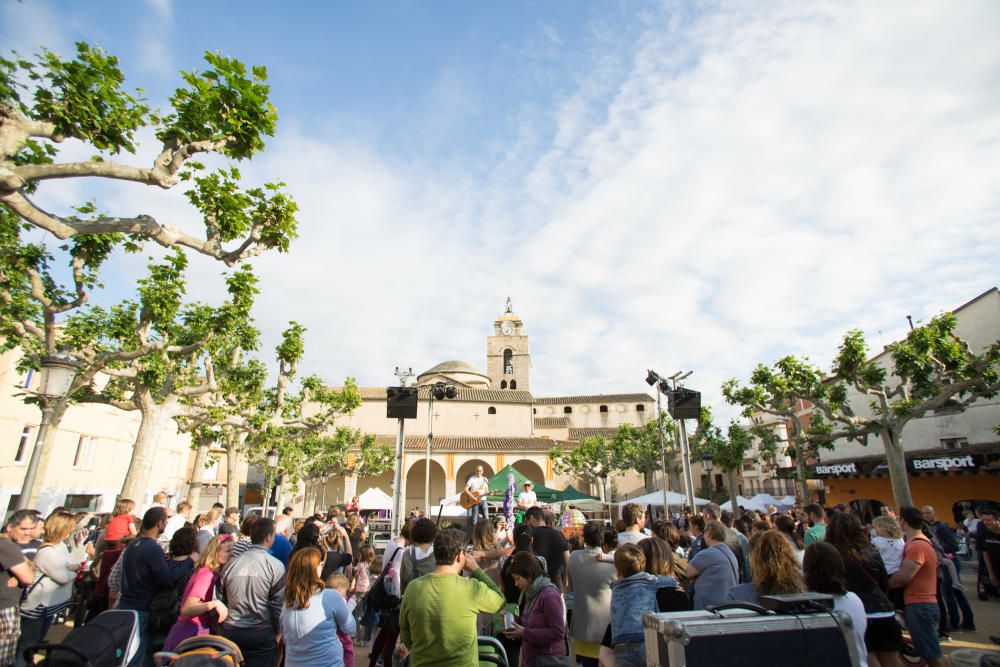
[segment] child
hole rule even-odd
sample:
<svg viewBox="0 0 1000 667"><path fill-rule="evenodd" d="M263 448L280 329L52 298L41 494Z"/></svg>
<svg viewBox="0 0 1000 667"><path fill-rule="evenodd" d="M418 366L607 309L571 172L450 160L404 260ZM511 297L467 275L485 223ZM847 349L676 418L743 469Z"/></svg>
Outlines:
<svg viewBox="0 0 1000 667"><path fill-rule="evenodd" d="M336 573L329 576L325 583L326 588L338 591L347 601L348 610L353 613L356 603L353 599L348 600L348 579L344 574ZM338 628L337 635L343 647L344 662L345 667L354 667L354 649L353 642L350 636L342 632Z"/></svg>
<svg viewBox="0 0 1000 667"><path fill-rule="evenodd" d="M358 646L366 646L370 640L371 634L373 609L369 609L370 605L362 605L361 602L370 589L371 583L372 566L375 562L375 551L368 543L360 546L357 556L358 560L354 570L354 586L352 592L352 599L362 607L359 612L358 627Z"/></svg>
<svg viewBox="0 0 1000 667"><path fill-rule="evenodd" d="M872 538L872 542L881 556L887 572L890 577L901 568L903 558L904 542L900 524L895 518L888 516L880 516L873 519L872 524L875 534ZM903 588L894 588L889 590L889 596L895 608L903 610Z"/></svg>

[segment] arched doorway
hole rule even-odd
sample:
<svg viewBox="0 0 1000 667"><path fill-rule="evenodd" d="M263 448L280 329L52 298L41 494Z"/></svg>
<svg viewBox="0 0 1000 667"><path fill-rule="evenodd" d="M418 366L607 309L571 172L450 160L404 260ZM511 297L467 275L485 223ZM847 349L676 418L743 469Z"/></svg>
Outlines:
<svg viewBox="0 0 1000 667"><path fill-rule="evenodd" d="M467 483L470 477L474 475L477 466L482 466L484 470L484 477L491 478L496 473L489 464L480 459L474 459L466 462L460 466L456 474L456 483L455 488L457 494L465 489Z"/></svg>
<svg viewBox="0 0 1000 667"><path fill-rule="evenodd" d="M425 461L421 459L412 465L407 473L405 486L406 497L403 510L408 513L415 508L427 510L424 506L425 494ZM445 472L441 465L432 459L430 468L431 474L431 485L430 501L432 507L436 507L445 496L446 492L445 485Z"/></svg>
<svg viewBox="0 0 1000 667"><path fill-rule="evenodd" d="M544 485L546 480L542 468L536 463L530 460L523 459L511 463L512 467L522 474L536 485Z"/></svg>

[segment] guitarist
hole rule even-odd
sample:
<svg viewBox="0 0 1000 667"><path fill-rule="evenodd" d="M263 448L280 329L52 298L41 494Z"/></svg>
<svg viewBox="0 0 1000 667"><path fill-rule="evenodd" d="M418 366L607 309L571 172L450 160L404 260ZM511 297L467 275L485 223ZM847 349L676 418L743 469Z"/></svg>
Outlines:
<svg viewBox="0 0 1000 667"><path fill-rule="evenodd" d="M480 465L475 469L476 474L470 477L466 485L466 490L478 498L478 503L470 508L470 513L472 524L475 525L479 518L488 519L487 497L489 493L489 480L484 475L484 468Z"/></svg>

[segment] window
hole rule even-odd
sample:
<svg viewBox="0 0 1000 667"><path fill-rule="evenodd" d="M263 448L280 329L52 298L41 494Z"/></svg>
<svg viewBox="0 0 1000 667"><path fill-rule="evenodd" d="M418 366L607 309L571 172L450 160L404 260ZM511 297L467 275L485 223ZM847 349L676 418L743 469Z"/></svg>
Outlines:
<svg viewBox="0 0 1000 667"><path fill-rule="evenodd" d="M64 503L64 507L71 511L96 511L100 497L99 495L78 494L67 494Z"/></svg>
<svg viewBox="0 0 1000 667"><path fill-rule="evenodd" d="M491 406L491 407L488 408L488 414L493 415L497 414L497 412L496 408Z"/></svg>
<svg viewBox="0 0 1000 667"><path fill-rule="evenodd" d="M644 405L642 404L637 404L636 407L636 411L639 412L644 412Z"/></svg>
<svg viewBox="0 0 1000 667"><path fill-rule="evenodd" d="M533 414L537 414L537 408L533 408Z"/></svg>
<svg viewBox="0 0 1000 667"><path fill-rule="evenodd" d="M606 405L601 405L599 409L599 412L602 413L607 413L608 411L608 406Z"/></svg>
<svg viewBox="0 0 1000 667"><path fill-rule="evenodd" d="M23 430L15 455L14 462L16 464L23 464L27 459L31 443L32 435L35 427L27 426Z"/></svg>
<svg viewBox="0 0 1000 667"><path fill-rule="evenodd" d="M951 450L960 449L968 446L967 438L961 437L954 438L945 438L940 440L941 446L944 449Z"/></svg>
<svg viewBox="0 0 1000 667"><path fill-rule="evenodd" d="M509 385L511 390L516 390L517 385L516 384L516 380L511 380L510 385Z"/></svg>
<svg viewBox="0 0 1000 667"><path fill-rule="evenodd" d="M507 389L508 385L506 380L502 380L501 385L501 389Z"/></svg>
<svg viewBox="0 0 1000 667"><path fill-rule="evenodd" d="M93 462L93 455L96 443L96 439L88 436L80 436L78 442L73 462L73 468L90 470Z"/></svg>
<svg viewBox="0 0 1000 667"><path fill-rule="evenodd" d="M513 374L512 354L512 350L508 348L504 350L504 374Z"/></svg>
<svg viewBox="0 0 1000 667"><path fill-rule="evenodd" d="M564 414L571 414L572 412L572 407L568 406L565 406L564 409Z"/></svg>

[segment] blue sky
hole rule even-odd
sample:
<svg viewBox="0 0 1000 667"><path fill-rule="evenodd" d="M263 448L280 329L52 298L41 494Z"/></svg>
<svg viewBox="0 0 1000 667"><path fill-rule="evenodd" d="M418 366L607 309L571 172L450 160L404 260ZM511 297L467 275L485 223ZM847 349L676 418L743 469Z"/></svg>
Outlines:
<svg viewBox="0 0 1000 667"><path fill-rule="evenodd" d="M1000 198L1000 39L1000 5L994 2L938 3L639 3L580 2L158 3L7 2L0 6L0 44L29 53L42 43L65 54L82 38L120 55L130 82L161 104L183 70L198 67L203 50L215 50L267 67L281 125L265 152L242 170L248 183L281 178L301 205L301 237L288 256L264 256L253 263L265 282L257 311L268 349L289 318L308 326L306 367L333 382L350 374L364 384L389 384L396 364L421 369L454 357L485 367L485 339L509 292L532 337L535 394L644 391L645 368L696 370L689 382L717 400L719 383L787 353L806 354L825 366L846 329L862 327L876 346L904 334L907 313L919 320L959 305L997 284ZM197 230L182 194L114 184L91 186L60 182L38 194L55 211L93 195L111 212L146 213ZM193 257L191 294L206 299L218 298L220 266ZM108 297L129 292L141 265L124 257L109 274ZM133 162L146 163L157 148L148 135Z"/></svg>

